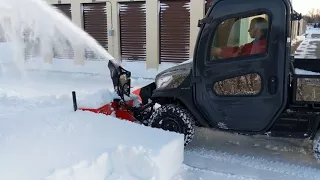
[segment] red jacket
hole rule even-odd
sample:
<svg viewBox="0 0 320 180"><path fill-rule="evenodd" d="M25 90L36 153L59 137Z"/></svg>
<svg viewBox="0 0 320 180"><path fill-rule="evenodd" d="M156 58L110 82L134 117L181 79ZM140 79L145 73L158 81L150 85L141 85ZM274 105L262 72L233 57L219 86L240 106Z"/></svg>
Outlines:
<svg viewBox="0 0 320 180"><path fill-rule="evenodd" d="M257 54L264 53L266 49L266 40L264 39L260 40L258 40L255 42L248 43L242 46L244 47L240 48L242 47L224 47L222 48L220 56L227 58L239 56L254 54Z"/></svg>

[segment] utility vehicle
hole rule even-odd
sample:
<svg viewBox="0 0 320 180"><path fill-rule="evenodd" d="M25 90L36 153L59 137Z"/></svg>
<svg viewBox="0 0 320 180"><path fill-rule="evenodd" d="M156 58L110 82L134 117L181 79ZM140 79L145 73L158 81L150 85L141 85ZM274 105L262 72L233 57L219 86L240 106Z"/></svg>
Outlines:
<svg viewBox="0 0 320 180"><path fill-rule="evenodd" d="M289 0L215 0L205 17L198 22L199 32L194 51L193 61L181 64L163 71L157 75L154 82L137 91L142 103L138 106L134 106L125 98L133 96L130 90L130 79L131 73L110 61L108 65L115 89L119 96L112 104L113 110L117 112L117 117L140 122L145 125L184 134L186 145L193 139L195 126L207 127L229 132L248 135L265 134L272 136L294 138L308 138L314 142L313 150L316 158L320 160L320 134L319 130L320 114L320 75L302 75L297 73L296 68L320 73L320 61L315 59L296 59L290 56L291 44L291 31L292 21L301 20L301 15L295 13ZM266 36L266 48L264 53L243 55L224 58L211 55L213 47L238 46L252 41L248 34L248 30L251 20L258 16L265 18L268 23L268 30ZM161 106L155 107L155 103Z"/></svg>

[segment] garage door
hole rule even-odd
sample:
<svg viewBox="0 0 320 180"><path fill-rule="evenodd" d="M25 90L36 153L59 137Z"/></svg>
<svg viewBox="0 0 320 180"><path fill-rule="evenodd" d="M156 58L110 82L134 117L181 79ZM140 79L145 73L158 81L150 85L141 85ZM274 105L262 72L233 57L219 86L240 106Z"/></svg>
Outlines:
<svg viewBox="0 0 320 180"><path fill-rule="evenodd" d="M71 19L71 4L53 4L54 7L59 10L65 15Z"/></svg>
<svg viewBox="0 0 320 180"><path fill-rule="evenodd" d="M124 3L119 3L119 7L120 29L120 41L121 53L122 59L129 60L139 60L146 61L146 6L145 2L126 2Z"/></svg>
<svg viewBox="0 0 320 180"><path fill-rule="evenodd" d="M205 15L213 3L214 0L205 0Z"/></svg>
<svg viewBox="0 0 320 180"><path fill-rule="evenodd" d="M189 49L190 27L190 0L161 0L160 13L160 62L182 62L189 59Z"/></svg>
<svg viewBox="0 0 320 180"><path fill-rule="evenodd" d="M53 57L59 59L72 59L74 58L74 54L72 46L70 42L68 41L64 41L66 40L63 34L61 34L58 32L57 31L58 35L57 36L62 38L58 39L54 39L58 41L56 41L53 46ZM59 10L66 16L71 19L72 15L71 14L71 4L53 4L53 7Z"/></svg>
<svg viewBox="0 0 320 180"><path fill-rule="evenodd" d="M100 3L84 3L83 6L83 14L84 30L89 34L96 40L97 40L99 44L107 50L108 50L108 37L107 16L107 10L105 1ZM88 59L93 60L98 58L90 49L86 49L86 59Z"/></svg>

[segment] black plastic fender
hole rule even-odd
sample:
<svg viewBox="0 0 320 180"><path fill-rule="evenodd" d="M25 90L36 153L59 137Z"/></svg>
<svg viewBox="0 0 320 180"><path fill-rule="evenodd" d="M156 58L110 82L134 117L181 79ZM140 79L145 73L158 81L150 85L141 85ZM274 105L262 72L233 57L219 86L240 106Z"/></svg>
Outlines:
<svg viewBox="0 0 320 180"><path fill-rule="evenodd" d="M156 102L160 104L162 104L173 103L169 101L176 101L182 103L190 112L195 118L196 120L196 124L199 124L200 126L207 127L211 127L206 120L201 114L194 104L193 99L192 87L187 87L183 88L172 89L162 90L155 90L153 91L151 99Z"/></svg>

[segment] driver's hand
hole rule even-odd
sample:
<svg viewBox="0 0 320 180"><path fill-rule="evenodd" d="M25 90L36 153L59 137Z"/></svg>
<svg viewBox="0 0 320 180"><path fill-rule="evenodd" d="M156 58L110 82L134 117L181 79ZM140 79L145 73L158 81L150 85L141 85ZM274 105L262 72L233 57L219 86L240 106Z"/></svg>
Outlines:
<svg viewBox="0 0 320 180"><path fill-rule="evenodd" d="M221 48L214 48L216 47L212 48L212 53L210 53L214 56L220 56L221 52Z"/></svg>
<svg viewBox="0 0 320 180"><path fill-rule="evenodd" d="M240 53L241 55L241 53L243 49L244 45L243 45L239 46L239 47L236 52L235 56L238 56Z"/></svg>

